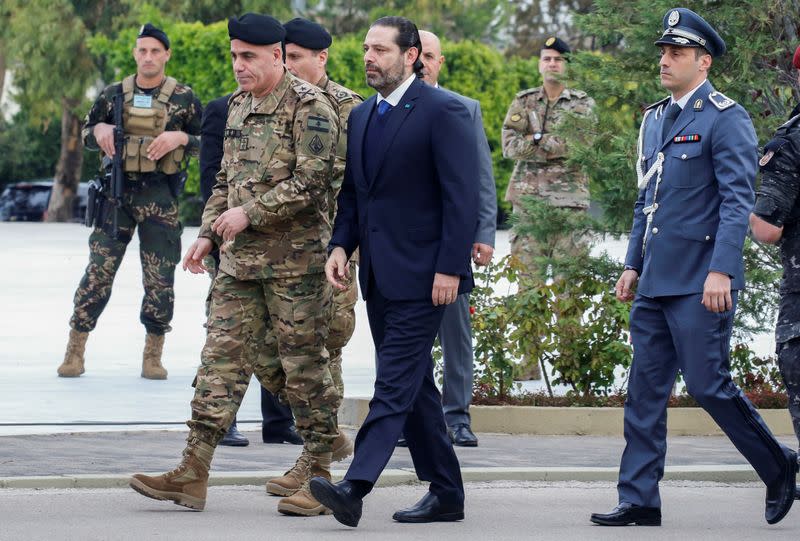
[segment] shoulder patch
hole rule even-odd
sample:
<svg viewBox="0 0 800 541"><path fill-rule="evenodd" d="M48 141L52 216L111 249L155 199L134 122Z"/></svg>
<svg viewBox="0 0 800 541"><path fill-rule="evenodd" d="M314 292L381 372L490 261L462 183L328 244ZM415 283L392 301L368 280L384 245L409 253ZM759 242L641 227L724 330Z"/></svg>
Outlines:
<svg viewBox="0 0 800 541"><path fill-rule="evenodd" d="M666 103L670 100L669 96L660 100L645 107L645 110L652 109L654 109Z"/></svg>
<svg viewBox="0 0 800 541"><path fill-rule="evenodd" d="M304 81L295 78L292 83L292 88L298 95L301 102L305 103L313 101L317 99L317 93L320 89Z"/></svg>
<svg viewBox="0 0 800 541"><path fill-rule="evenodd" d="M534 88L526 89L519 92L514 96L518 98L541 91L541 87L536 87Z"/></svg>
<svg viewBox="0 0 800 541"><path fill-rule="evenodd" d="M737 103L723 94L717 91L713 91L708 95L708 99L718 110L722 111L727 109L731 107Z"/></svg>

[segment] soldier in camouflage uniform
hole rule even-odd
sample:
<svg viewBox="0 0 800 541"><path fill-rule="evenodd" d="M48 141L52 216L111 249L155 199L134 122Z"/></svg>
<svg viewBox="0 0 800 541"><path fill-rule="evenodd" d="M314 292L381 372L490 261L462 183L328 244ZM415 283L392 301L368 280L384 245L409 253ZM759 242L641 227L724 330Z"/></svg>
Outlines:
<svg viewBox="0 0 800 541"><path fill-rule="evenodd" d="M174 300L174 269L180 259L180 239L182 228L178 220L178 184L185 157L198 155L202 107L189 87L164 74L164 68L171 55L166 33L147 23L140 30L134 50L138 73L105 88L87 115L83 131L84 144L91 149L98 149L106 156L113 157L113 96L121 91L124 95L123 124L125 135L124 167L126 184L121 206L117 211L118 231L114 237L110 211L104 227L94 229L89 238L90 261L74 297L74 311L70 323L71 329L64 361L58 369L59 377L78 377L84 372L84 351L89 332L93 330L110 297L114 278L134 230L138 228L144 289L140 318L147 331L141 376L150 379L166 379L167 372L160 363L165 333L170 330Z"/></svg>
<svg viewBox="0 0 800 541"><path fill-rule="evenodd" d="M338 113L340 131L329 197L329 222L333 224L336 208L336 198L343 182L347 140L346 133L347 120L351 110L364 100L358 94L330 80L326 72L328 49L332 42L330 34L320 25L301 18L295 18L285 24L285 63L288 71L303 80L315 83L317 87L326 91ZM330 356L330 372L339 394L338 407L344 396L342 374L342 350L352 336L355 326L355 307L358 297L356 281L356 257L350 260L351 280L347 289L342 291L333 291L331 315L326 346ZM294 467L281 477L268 480L266 487L268 493L283 496L293 496L311 476L308 466L308 448L304 448ZM353 444L342 431L334 444L333 460L343 459L353 453Z"/></svg>
<svg viewBox="0 0 800 541"><path fill-rule="evenodd" d="M212 195L206 205L199 237L184 257L184 267L197 274L206 270L202 262L215 245L220 248L220 267L213 284L206 340L196 378L188 444L179 468L156 478L138 474L131 479L131 487L150 498L171 500L189 508L204 509L209 469L215 447L233 421L253 373L264 387L288 401L295 416L297 427L305 442L312 474L330 477L331 447L337 436L337 408L339 396L329 371L329 356L324 346L330 314L330 291L323 274L331 228L329 218L330 185L339 129L337 115L322 91L284 71L282 60L283 27L275 18L251 13L228 20L234 73L241 88L231 98L224 139L224 156ZM313 515L327 512L304 488L279 502L279 511L289 514Z"/></svg>
<svg viewBox="0 0 800 541"><path fill-rule="evenodd" d="M779 368L788 392L790 412L796 436L800 442L800 263L800 163L800 115L797 115L779 128L772 139L764 146L764 153L760 161L762 181L750 220L752 234L757 240L780 245L783 273L780 288L780 303L776 334L776 346Z"/></svg>
<svg viewBox="0 0 800 541"><path fill-rule="evenodd" d="M517 94L506 115L502 131L503 156L517 161L509 182L505 200L512 203L514 213L521 212L521 197L535 196L557 207L585 211L589 205L588 180L583 175L565 165L567 143L552 132L566 114L591 115L595 102L582 91L567 88L561 83L570 49L560 38L550 37L540 53L539 70L543 79L543 86L522 91ZM532 275L537 273L536 259L543 256L544 247L539 247L534 239L521 237L512 231L511 252ZM578 255L587 252L586 240L568 233L556 240L555 253Z"/></svg>

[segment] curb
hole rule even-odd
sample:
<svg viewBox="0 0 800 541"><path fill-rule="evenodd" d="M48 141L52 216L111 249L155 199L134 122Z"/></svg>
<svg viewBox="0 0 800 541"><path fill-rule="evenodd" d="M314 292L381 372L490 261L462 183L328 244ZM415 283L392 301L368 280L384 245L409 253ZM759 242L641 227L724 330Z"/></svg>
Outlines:
<svg viewBox="0 0 800 541"><path fill-rule="evenodd" d="M548 467L510 468L494 467L490 468L462 468L463 482L515 481L554 482L577 481L582 482L605 481L617 481L618 468L582 467ZM111 474L102 475L77 474L75 475L14 477L0 478L0 489L103 489L127 487L131 475ZM665 480L734 483L760 481L752 468L747 465L697 465L666 467L664 476ZM284 471L242 471L238 472L214 472L209 479L209 486L255 486L264 485L267 479L283 475ZM376 486L385 487L419 483L414 470L398 469L386 469L382 474ZM341 480L344 470L332 471L334 480Z"/></svg>

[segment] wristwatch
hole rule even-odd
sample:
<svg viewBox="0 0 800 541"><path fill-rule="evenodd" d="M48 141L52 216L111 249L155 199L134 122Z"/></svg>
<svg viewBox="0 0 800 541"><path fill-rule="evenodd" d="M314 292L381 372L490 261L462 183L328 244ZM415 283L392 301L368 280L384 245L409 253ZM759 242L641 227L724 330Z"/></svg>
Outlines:
<svg viewBox="0 0 800 541"><path fill-rule="evenodd" d="M533 140L534 144L538 144L541 140L543 136L544 135L540 132L535 132L533 135Z"/></svg>

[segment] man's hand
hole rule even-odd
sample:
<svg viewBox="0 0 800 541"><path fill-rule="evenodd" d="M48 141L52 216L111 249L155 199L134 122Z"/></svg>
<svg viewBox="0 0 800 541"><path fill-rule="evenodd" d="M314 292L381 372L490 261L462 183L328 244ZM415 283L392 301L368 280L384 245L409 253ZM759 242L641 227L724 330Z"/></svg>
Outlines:
<svg viewBox="0 0 800 541"><path fill-rule="evenodd" d="M494 248L486 244L480 243L474 243L472 250L472 258L476 265L483 266L488 265L492 258L494 250Z"/></svg>
<svg viewBox="0 0 800 541"><path fill-rule="evenodd" d="M706 309L712 312L719 313L733 309L731 291L731 278L726 274L713 271L710 271L704 284L703 297L701 302Z"/></svg>
<svg viewBox="0 0 800 541"><path fill-rule="evenodd" d="M460 282L460 276L456 275L449 275L440 273L436 273L434 279L432 294L432 301L435 306L451 304L456 300L458 293L458 289Z"/></svg>
<svg viewBox="0 0 800 541"><path fill-rule="evenodd" d="M158 160L168 153L180 146L184 146L188 144L188 135L181 131L165 131L156 137L146 150L147 152L147 158L154 161Z"/></svg>
<svg viewBox="0 0 800 541"><path fill-rule="evenodd" d="M226 211L219 216L212 225L212 231L221 236L226 241L233 240L237 234L247 228L250 224L250 219L244 211L242 207L235 207Z"/></svg>
<svg viewBox="0 0 800 541"><path fill-rule="evenodd" d="M97 123L93 129L93 134L100 148L105 155L113 158L115 153L114 144L114 126L106 123Z"/></svg>
<svg viewBox="0 0 800 541"><path fill-rule="evenodd" d="M616 297L619 301L626 302L633 300L634 296L634 290L639 276L637 271L633 269L626 269L620 277L615 287L615 291Z"/></svg>
<svg viewBox="0 0 800 541"><path fill-rule="evenodd" d="M336 246L331 252L325 266L325 273L328 281L336 288L340 290L345 290L349 286L346 282L350 277L348 262L346 252L342 247Z"/></svg>
<svg viewBox="0 0 800 541"><path fill-rule="evenodd" d="M204 257L210 253L213 248L213 243L210 239L203 237L199 238L191 245L183 259L182 267L184 271L187 270L195 274L202 274L208 270L203 263Z"/></svg>

